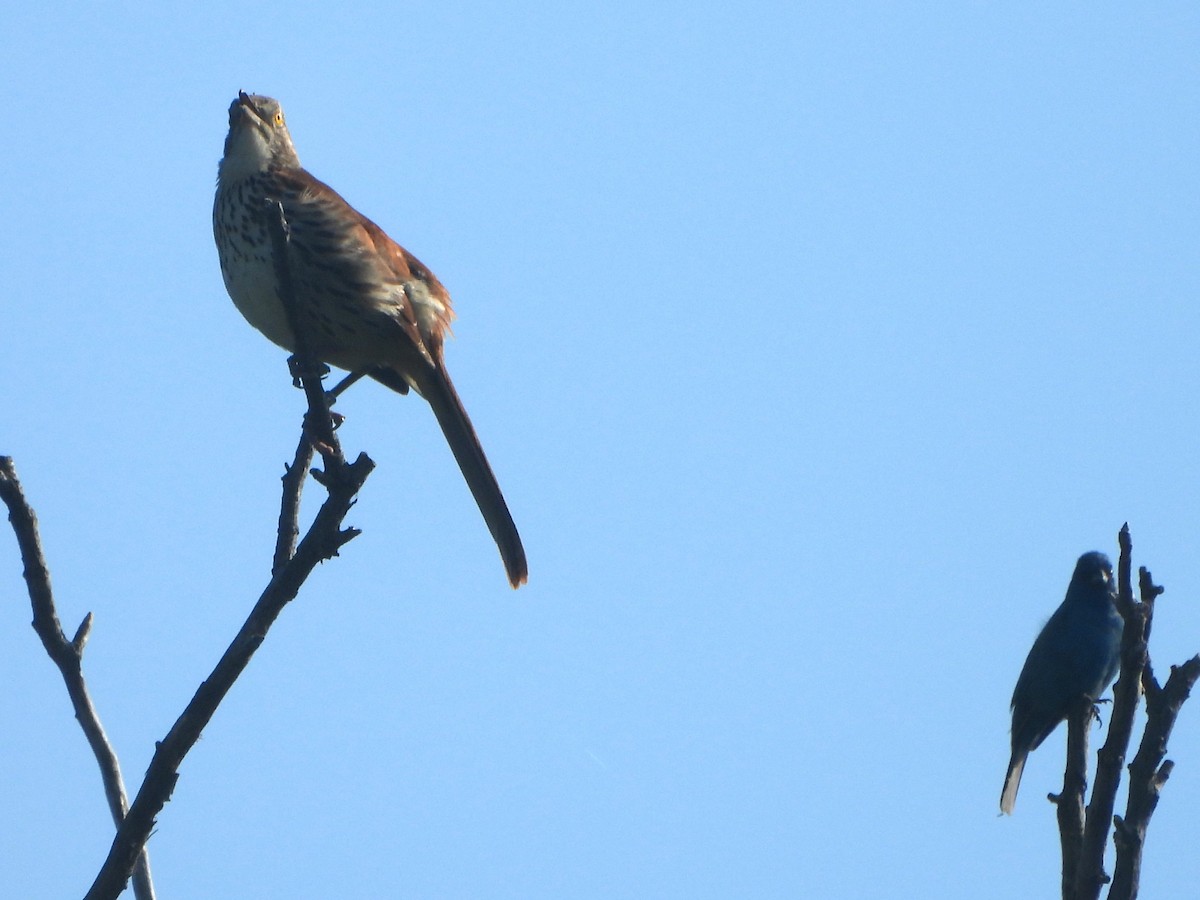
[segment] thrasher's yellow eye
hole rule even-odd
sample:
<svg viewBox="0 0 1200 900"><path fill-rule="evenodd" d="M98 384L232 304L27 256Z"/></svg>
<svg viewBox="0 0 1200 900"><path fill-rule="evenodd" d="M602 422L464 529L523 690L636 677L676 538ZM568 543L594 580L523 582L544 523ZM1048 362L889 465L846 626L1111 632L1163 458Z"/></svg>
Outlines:
<svg viewBox="0 0 1200 900"><path fill-rule="evenodd" d="M277 111L274 116L274 121L275 125L279 126L283 126L283 117L282 113Z"/></svg>

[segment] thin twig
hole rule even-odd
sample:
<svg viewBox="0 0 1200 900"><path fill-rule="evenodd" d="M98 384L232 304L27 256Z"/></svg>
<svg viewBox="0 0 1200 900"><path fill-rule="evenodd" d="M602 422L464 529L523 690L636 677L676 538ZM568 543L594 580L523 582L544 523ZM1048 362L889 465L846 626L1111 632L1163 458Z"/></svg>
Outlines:
<svg viewBox="0 0 1200 900"><path fill-rule="evenodd" d="M306 429L303 428L296 450L292 464L287 468L282 478L282 496L276 543L271 572L276 575L295 553L296 542L299 536L299 514L301 494L313 458L314 448Z"/></svg>
<svg viewBox="0 0 1200 900"><path fill-rule="evenodd" d="M128 800L118 758L104 731L82 675L82 655L90 633L93 617L89 611L70 641L66 638L56 611L48 567L44 557L35 513L27 501L10 457L0 456L0 499L6 504L24 565L24 573L33 613L32 625L48 654L61 673L77 719L99 766L106 798L115 826L119 828L126 814ZM143 846L137 858L133 881L135 896L140 900L151 900L155 897L148 854Z"/></svg>

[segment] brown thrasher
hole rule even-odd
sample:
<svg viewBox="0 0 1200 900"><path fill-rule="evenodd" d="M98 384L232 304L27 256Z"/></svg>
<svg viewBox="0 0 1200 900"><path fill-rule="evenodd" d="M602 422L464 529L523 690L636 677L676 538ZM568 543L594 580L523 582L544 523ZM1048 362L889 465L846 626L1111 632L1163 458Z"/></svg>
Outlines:
<svg viewBox="0 0 1200 900"><path fill-rule="evenodd" d="M279 293L268 221L268 203L281 203L290 238L289 261L296 307L293 313L310 351L320 360L359 375L368 375L402 394L413 389L430 404L502 556L510 583L515 588L527 581L527 564L520 537L473 427L445 369L442 341L454 316L449 294L429 269L332 190L301 167L279 103L270 97L240 93L229 109L229 130L220 164L213 217L222 274L229 294L245 318L275 344L295 353L295 339Z"/></svg>

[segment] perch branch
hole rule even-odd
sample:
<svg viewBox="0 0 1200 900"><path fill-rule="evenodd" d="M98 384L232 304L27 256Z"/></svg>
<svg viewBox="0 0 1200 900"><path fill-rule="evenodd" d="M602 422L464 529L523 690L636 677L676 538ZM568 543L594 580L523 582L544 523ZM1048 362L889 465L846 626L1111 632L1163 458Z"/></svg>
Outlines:
<svg viewBox="0 0 1200 900"><path fill-rule="evenodd" d="M325 471L312 473L329 493L303 539L290 553L303 477L286 478L272 578L236 637L156 750L143 783L85 900L111 900L119 895L138 852L147 842L157 815L169 799L178 778L179 766L287 603L292 600L317 564L338 554L339 549L359 533L355 528L342 529L342 523L374 464L364 453L348 465L335 435L333 419L321 381L324 368L300 344L293 360L293 371L301 381L309 402L302 442L311 441L323 457ZM287 225L281 206L276 203L266 214L275 249L276 274L289 320L296 323L290 268ZM291 472L303 473L312 454L298 451ZM299 340L302 330L292 328Z"/></svg>
<svg viewBox="0 0 1200 900"><path fill-rule="evenodd" d="M1062 888L1064 900L1071 900L1080 862L1085 828L1085 801L1087 786L1088 733L1095 715L1094 700L1082 695L1072 704L1067 717L1067 752L1062 793L1048 798L1056 804L1062 857Z"/></svg>

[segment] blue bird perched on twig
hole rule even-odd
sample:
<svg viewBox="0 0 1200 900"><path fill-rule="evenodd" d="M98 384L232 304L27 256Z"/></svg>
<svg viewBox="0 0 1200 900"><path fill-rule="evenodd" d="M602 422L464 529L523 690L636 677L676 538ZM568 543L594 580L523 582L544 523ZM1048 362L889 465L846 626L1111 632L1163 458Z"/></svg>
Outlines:
<svg viewBox="0 0 1200 900"><path fill-rule="evenodd" d="M1112 565L1103 553L1090 552L1080 556L1063 602L1048 620L1032 646L1019 677L1012 698L1011 756L1000 802L1002 813L1012 813L1027 757L1067 716L1072 703L1082 695L1097 700L1118 670L1123 621L1116 608Z"/></svg>

